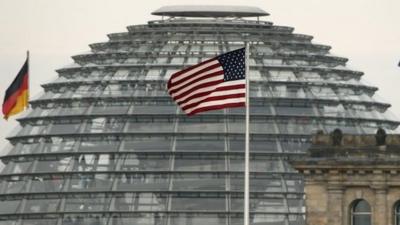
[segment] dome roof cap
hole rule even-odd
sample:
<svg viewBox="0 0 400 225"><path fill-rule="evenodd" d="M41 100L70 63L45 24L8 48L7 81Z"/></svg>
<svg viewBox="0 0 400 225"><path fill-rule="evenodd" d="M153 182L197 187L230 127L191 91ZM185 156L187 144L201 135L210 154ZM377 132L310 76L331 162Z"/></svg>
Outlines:
<svg viewBox="0 0 400 225"><path fill-rule="evenodd" d="M237 6L215 5L176 5L174 6L164 6L153 12L152 11L152 15L166 16L177 17L251 17L268 16L269 14L263 10L257 7L245 6Z"/></svg>

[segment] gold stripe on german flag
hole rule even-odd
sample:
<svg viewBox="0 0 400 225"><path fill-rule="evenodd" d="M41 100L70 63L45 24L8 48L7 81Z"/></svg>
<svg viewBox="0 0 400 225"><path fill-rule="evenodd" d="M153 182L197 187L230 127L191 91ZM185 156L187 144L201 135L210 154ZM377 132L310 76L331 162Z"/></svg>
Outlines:
<svg viewBox="0 0 400 225"><path fill-rule="evenodd" d="M6 91L2 107L2 111L5 119L8 119L9 116L16 114L24 110L28 106L29 94L29 76L28 57L20 70L18 74L12 83Z"/></svg>

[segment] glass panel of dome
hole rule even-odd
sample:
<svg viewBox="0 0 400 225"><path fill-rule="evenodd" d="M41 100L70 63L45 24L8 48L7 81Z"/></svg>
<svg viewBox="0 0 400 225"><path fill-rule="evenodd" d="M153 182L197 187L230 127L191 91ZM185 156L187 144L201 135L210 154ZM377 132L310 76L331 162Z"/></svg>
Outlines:
<svg viewBox="0 0 400 225"><path fill-rule="evenodd" d="M190 52L199 52L201 47L200 45L191 45L190 48Z"/></svg>
<svg viewBox="0 0 400 225"><path fill-rule="evenodd" d="M225 132L225 124L220 122L179 122L178 125L178 132L191 133L205 133L209 132L210 133L214 133Z"/></svg>
<svg viewBox="0 0 400 225"><path fill-rule="evenodd" d="M283 64L283 60L281 59L264 59L262 60L264 65L267 66L277 65L281 65Z"/></svg>
<svg viewBox="0 0 400 225"><path fill-rule="evenodd" d="M339 120L325 120L324 127L327 133L329 133L336 129L339 126L343 133L347 133L352 134L361 132L360 129L360 127L355 123L351 121Z"/></svg>
<svg viewBox="0 0 400 225"><path fill-rule="evenodd" d="M344 112L345 110L342 104L337 104L339 105L320 105L319 107L319 111L321 115L328 117L344 117Z"/></svg>
<svg viewBox="0 0 400 225"><path fill-rule="evenodd" d="M275 212L285 213L288 211L286 205L285 207L284 199L280 198L262 197L264 198L251 199L250 204L250 211L255 212L266 212L270 213ZM242 211L243 209L243 197L239 197L241 198L232 198L231 200L231 204L232 210L237 211Z"/></svg>
<svg viewBox="0 0 400 225"><path fill-rule="evenodd" d="M11 151L10 154L29 154L36 153L38 152L38 148L39 144L38 143L24 144L18 143L14 149L12 153Z"/></svg>
<svg viewBox="0 0 400 225"><path fill-rule="evenodd" d="M306 95L302 87L301 86L291 85L287 85L287 92L286 97L293 98L305 98L306 96Z"/></svg>
<svg viewBox="0 0 400 225"><path fill-rule="evenodd" d="M273 214L275 215L263 214L255 214L253 217L254 224L258 224L273 225L285 225L287 224L287 220L286 215L281 215ZM271 207L273 207L272 205Z"/></svg>
<svg viewBox="0 0 400 225"><path fill-rule="evenodd" d="M251 76L251 80L257 80L255 81L263 80L261 76L261 75L260 71L256 70L250 70L249 73L250 78Z"/></svg>
<svg viewBox="0 0 400 225"><path fill-rule="evenodd" d="M120 69L116 71L113 77L113 79L118 80L123 80L127 79L128 76L130 72L128 69Z"/></svg>
<svg viewBox="0 0 400 225"><path fill-rule="evenodd" d="M167 69L164 77L165 80L168 80L173 73L174 75L174 73L179 71L179 69ZM188 62L189 64L189 59Z"/></svg>
<svg viewBox="0 0 400 225"><path fill-rule="evenodd" d="M318 126L318 122L316 120L308 118L309 117L303 117L299 118L295 118L287 120L281 120L277 121L277 124L280 131L280 133L289 134L297 134L312 133L312 131L315 131Z"/></svg>
<svg viewBox="0 0 400 225"><path fill-rule="evenodd" d="M72 157L64 157L57 160L39 160L37 161L36 166L33 172L37 173L56 172L65 172L70 170L72 168L70 168L72 161Z"/></svg>
<svg viewBox="0 0 400 225"><path fill-rule="evenodd" d="M124 217L118 218L120 217L114 216L111 220L113 225L121 225L131 224L152 225L157 224L163 225L167 224L167 222L168 218L166 214L162 213L145 213L147 214L132 215L128 217ZM104 224L99 224L102 225Z"/></svg>
<svg viewBox="0 0 400 225"><path fill-rule="evenodd" d="M18 193L25 192L26 190L26 181L22 180L8 180L6 183L6 188L4 189L4 193L8 193L6 194L13 193Z"/></svg>
<svg viewBox="0 0 400 225"><path fill-rule="evenodd" d="M290 115L297 116L295 115L314 116L315 114L314 109L311 105L307 107L303 106L291 105L288 104L287 106L283 105L277 105L275 106L275 110L277 115Z"/></svg>
<svg viewBox="0 0 400 225"><path fill-rule="evenodd" d="M269 47L264 45L259 45L259 47L258 45L256 49L257 51L258 52L263 53L267 55L271 55L275 52Z"/></svg>
<svg viewBox="0 0 400 225"><path fill-rule="evenodd" d="M128 121L128 126L126 132L173 132L174 126L174 124L173 123L161 122L156 122L152 123L146 122L142 122L130 121L129 123Z"/></svg>
<svg viewBox="0 0 400 225"><path fill-rule="evenodd" d="M250 105L250 113L255 115L259 114L260 115L272 115L271 108L269 105ZM235 113L242 114L242 112L240 111L235 111L233 110L228 113L232 114Z"/></svg>
<svg viewBox="0 0 400 225"><path fill-rule="evenodd" d="M249 148L250 148L250 152L278 152L279 150L277 145L276 140L251 140ZM243 150L245 148L242 148L242 152ZM232 145L231 143L230 145ZM241 144L240 146L242 146Z"/></svg>
<svg viewBox="0 0 400 225"><path fill-rule="evenodd" d="M188 57L187 62L187 64L197 64L199 62L199 58L195 57L197 58L193 57Z"/></svg>
<svg viewBox="0 0 400 225"><path fill-rule="evenodd" d="M205 214L201 214L195 213L197 214L179 214L171 216L171 224L178 225L189 225L187 224L196 225L201 225L208 224L213 225L226 224L226 218L221 215L209 214L210 213Z"/></svg>
<svg viewBox="0 0 400 225"><path fill-rule="evenodd" d="M168 60L168 58L166 57L160 57L156 58L156 63L159 64L166 64Z"/></svg>
<svg viewBox="0 0 400 225"><path fill-rule="evenodd" d="M116 114L117 115L123 115L127 113L130 106L126 105L114 105L113 102L106 102L108 103L102 102L96 102L96 103L92 108L91 114L100 115L108 114L112 115Z"/></svg>
<svg viewBox="0 0 400 225"><path fill-rule="evenodd" d="M1 220L0 223L0 225L15 225L17 222L18 221L12 220Z"/></svg>
<svg viewBox="0 0 400 225"><path fill-rule="evenodd" d="M89 217L85 217L81 214L66 214L62 222L62 225L66 225L85 224L91 224L102 225L106 225L109 218L105 219L100 216L102 215L97 215L92 213ZM45 224L48 225L54 225L52 224ZM34 224L37 225L42 225L40 224Z"/></svg>
<svg viewBox="0 0 400 225"><path fill-rule="evenodd" d="M310 145L310 143L305 139L287 139L289 140L284 139L286 140L281 140L280 143L284 152L299 153L304 153L306 150Z"/></svg>
<svg viewBox="0 0 400 225"><path fill-rule="evenodd" d="M102 93L102 96L131 96L131 91L128 89L130 89L127 84L108 84L104 89Z"/></svg>
<svg viewBox="0 0 400 225"><path fill-rule="evenodd" d="M79 147L79 151L84 152L109 152L116 151L118 148L118 142L111 141L89 140L82 140L80 145Z"/></svg>
<svg viewBox="0 0 400 225"><path fill-rule="evenodd" d="M168 44L166 46L165 44L161 50L162 51L170 52L173 51L173 50L176 45Z"/></svg>
<svg viewBox="0 0 400 225"><path fill-rule="evenodd" d="M88 122L85 128L85 132L90 133L94 133L113 132L121 132L123 127L125 123L119 119L115 118L103 117L98 117L90 120Z"/></svg>
<svg viewBox="0 0 400 225"><path fill-rule="evenodd" d="M162 211L166 210L167 206L167 201L168 197L166 194L154 193L124 193L123 195L115 198L114 208L120 211Z"/></svg>
<svg viewBox="0 0 400 225"><path fill-rule="evenodd" d="M304 60L294 60L290 59L285 61L289 64L288 65L304 66L308 66L309 64L309 62Z"/></svg>
<svg viewBox="0 0 400 225"><path fill-rule="evenodd" d="M127 140L123 141L121 151L141 151L145 152L150 151L171 151L171 140L167 137L163 138L151 137L153 138L142 139L142 140L138 139L132 140Z"/></svg>
<svg viewBox="0 0 400 225"><path fill-rule="evenodd" d="M113 183L113 179L111 175L107 174L103 174L95 173L97 174L87 173L83 173L81 174L74 174L71 180L70 181L70 185L68 189L70 191L83 191L81 190L90 191L107 191L111 190L111 187Z"/></svg>
<svg viewBox="0 0 400 225"><path fill-rule="evenodd" d="M298 213L302 212L302 207L300 207L304 204L302 199L287 199L287 202L289 209L290 212L294 212Z"/></svg>
<svg viewBox="0 0 400 225"><path fill-rule="evenodd" d="M209 139L205 139L199 140L198 137L186 137L182 138L177 138L175 147L176 151L224 151L225 149L225 140L223 139L213 139L211 136ZM195 143L195 145L192 144Z"/></svg>
<svg viewBox="0 0 400 225"><path fill-rule="evenodd" d="M203 51L208 52L219 52L219 48L218 45L204 45L203 47Z"/></svg>
<svg viewBox="0 0 400 225"><path fill-rule="evenodd" d="M323 80L320 75L316 72L306 71L308 72L303 71L303 72L298 73L298 75L297 75L299 80L310 81L321 81Z"/></svg>
<svg viewBox="0 0 400 225"><path fill-rule="evenodd" d="M301 193L303 190L303 185L301 180L286 180L286 187L288 192L294 192Z"/></svg>
<svg viewBox="0 0 400 225"><path fill-rule="evenodd" d="M273 178L257 177L251 177L250 182L250 191L253 192L265 192L268 188L267 184L268 185L272 180L276 180L276 178L272 179ZM230 175L230 187L232 191L243 191L244 185L244 179L242 173L238 174Z"/></svg>
<svg viewBox="0 0 400 225"><path fill-rule="evenodd" d="M57 112L55 111L51 112L50 115L83 115L84 113L88 108L89 107L78 107L60 108Z"/></svg>
<svg viewBox="0 0 400 225"><path fill-rule="evenodd" d="M69 134L67 133L73 134L78 132L81 125L81 123L75 123L71 121L67 121L64 123L54 123L50 126L48 127L44 133L57 134ZM54 122L58 122L60 121L56 121Z"/></svg>
<svg viewBox="0 0 400 225"><path fill-rule="evenodd" d="M218 158L210 156L199 159L199 157L193 156L192 157L188 156L184 157L180 156L176 156L174 162L175 162L174 166L174 170L177 171L206 171L210 172L215 171L225 171L225 159L220 157Z"/></svg>
<svg viewBox="0 0 400 225"><path fill-rule="evenodd" d="M225 211L226 207L226 200L224 196L212 197L211 197L195 196L197 195L185 197L185 193L180 195L171 197L171 210L176 210L176 211L180 210L191 211Z"/></svg>
<svg viewBox="0 0 400 225"><path fill-rule="evenodd" d="M51 218L53 219L24 219L21 224L22 225L56 225L57 223L57 219L55 218Z"/></svg>
<svg viewBox="0 0 400 225"><path fill-rule="evenodd" d="M17 211L21 202L21 200L1 200L0 203L0 214L13 214L17 213Z"/></svg>
<svg viewBox="0 0 400 225"><path fill-rule="evenodd" d="M267 192L281 192L285 191L283 189L282 180L280 179L270 179L272 180L268 180L266 184L267 184L264 191Z"/></svg>
<svg viewBox="0 0 400 225"><path fill-rule="evenodd" d="M29 125L25 125L16 136L34 135L36 135L41 134L46 127L45 125L34 125L36 126Z"/></svg>
<svg viewBox="0 0 400 225"><path fill-rule="evenodd" d="M80 195L73 195L67 196L66 200L65 201L65 206L64 210L67 212L77 212L98 211L106 211L109 209L109 205L111 201L111 198L101 194L99 195L92 196Z"/></svg>
<svg viewBox="0 0 400 225"><path fill-rule="evenodd" d="M294 215L290 214L288 215L289 221L289 225L293 225L304 224L304 220L305 220L303 215Z"/></svg>
<svg viewBox="0 0 400 225"><path fill-rule="evenodd" d="M135 155L126 155L123 159L123 163L121 166L121 170L126 171L168 171L170 168L170 157L167 155L139 155L133 154Z"/></svg>
<svg viewBox="0 0 400 225"><path fill-rule="evenodd" d="M124 173L119 176L116 189L118 191L158 191L156 190L163 191L168 190L170 183L169 174L163 174L157 173L153 174L147 173L146 174L135 172L130 173Z"/></svg>
<svg viewBox="0 0 400 225"><path fill-rule="evenodd" d="M249 66L255 66L256 64L256 63L255 59L251 58L249 59L248 60Z"/></svg>
<svg viewBox="0 0 400 225"><path fill-rule="evenodd" d="M338 99L337 95L336 94L332 89L328 87L317 86L314 86L310 87L310 89L311 93L316 97L314 98L323 98L334 99Z"/></svg>
<svg viewBox="0 0 400 225"><path fill-rule="evenodd" d="M28 199L26 200L26 204L24 210L25 213L35 213L42 212L47 213L56 212L58 209L60 201L60 199L52 199L46 198L48 199Z"/></svg>
<svg viewBox="0 0 400 225"><path fill-rule="evenodd" d="M32 180L30 192L38 192L43 193L43 192L47 193L52 192L58 192L62 190L65 181L62 176L55 175L51 175L53 176L40 177L42 176L35 176L35 179Z"/></svg>
<svg viewBox="0 0 400 225"><path fill-rule="evenodd" d="M271 85L271 89L273 93L274 98L275 97L286 97L288 93L287 94L287 89L286 85L273 85L272 87Z"/></svg>
<svg viewBox="0 0 400 225"><path fill-rule="evenodd" d="M53 111L57 111L59 110L49 109L42 109L37 107L36 109L35 107L27 117L44 117L50 115L51 112Z"/></svg>
<svg viewBox="0 0 400 225"><path fill-rule="evenodd" d="M179 52L185 52L187 50L188 46L186 45L177 45L179 46L177 50Z"/></svg>
<svg viewBox="0 0 400 225"><path fill-rule="evenodd" d="M182 57L173 57L170 63L171 64L183 64L184 60L184 58Z"/></svg>
<svg viewBox="0 0 400 225"><path fill-rule="evenodd" d="M268 72L270 80L277 81L295 81L296 79L296 77L292 71L279 70L273 71L275 70L269 70Z"/></svg>
<svg viewBox="0 0 400 225"><path fill-rule="evenodd" d="M198 190L199 191L221 191L226 189L225 180L225 174L221 173L182 173L180 174L172 174L172 190L175 191L191 190L194 191Z"/></svg>
<svg viewBox="0 0 400 225"><path fill-rule="evenodd" d="M30 161L25 162L21 161L19 162L11 162L6 165L2 172L4 174L24 173L26 173L31 170L32 164L34 162Z"/></svg>
<svg viewBox="0 0 400 225"><path fill-rule="evenodd" d="M161 78L161 74L162 70L156 69L151 69L151 71L150 69L146 75L146 80L157 80Z"/></svg>
<svg viewBox="0 0 400 225"><path fill-rule="evenodd" d="M273 121L250 121L250 132L253 133L266 133L273 134L278 132L275 128L276 127ZM244 127L245 124L243 120L229 119L228 122L228 132L233 133L244 133Z"/></svg>
<svg viewBox="0 0 400 225"><path fill-rule="evenodd" d="M129 58L125 60L125 64L136 64L138 62L138 58Z"/></svg>
<svg viewBox="0 0 400 225"><path fill-rule="evenodd" d="M90 154L83 154L79 156L75 156L74 163L74 171L113 171L116 163L114 159L108 154L102 154L98 155Z"/></svg>
<svg viewBox="0 0 400 225"><path fill-rule="evenodd" d="M262 172L266 171L271 172L283 172L282 162L279 160L258 159L257 160L251 159L250 162L250 171L253 172ZM230 171L241 172L239 171L244 171L244 158L240 156L231 156L229 160L230 166Z"/></svg>

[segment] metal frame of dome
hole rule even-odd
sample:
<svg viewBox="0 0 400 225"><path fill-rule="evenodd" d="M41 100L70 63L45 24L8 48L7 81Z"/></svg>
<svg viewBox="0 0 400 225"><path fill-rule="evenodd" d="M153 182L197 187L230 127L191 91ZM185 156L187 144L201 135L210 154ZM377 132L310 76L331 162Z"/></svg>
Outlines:
<svg viewBox="0 0 400 225"><path fill-rule="evenodd" d="M199 6L189 5L180 5L178 6L165 6L160 8L152 13L152 15L166 16L177 17L253 17L268 16L269 14L263 10L257 7L241 6L225 6L219 5L211 6L197 5Z"/></svg>

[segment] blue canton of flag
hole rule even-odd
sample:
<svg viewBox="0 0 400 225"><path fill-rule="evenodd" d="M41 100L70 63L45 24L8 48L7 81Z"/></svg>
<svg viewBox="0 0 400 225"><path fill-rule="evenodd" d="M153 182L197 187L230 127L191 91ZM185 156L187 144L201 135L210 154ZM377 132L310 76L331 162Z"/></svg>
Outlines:
<svg viewBox="0 0 400 225"><path fill-rule="evenodd" d="M245 96L246 92L245 83L245 48L241 48L218 56L185 69L176 73L172 74L167 86L169 93L173 99L187 115L193 115L197 113L212 110L235 107L241 107L245 106Z"/></svg>
<svg viewBox="0 0 400 225"><path fill-rule="evenodd" d="M228 81L235 80L245 79L245 52L244 47L243 49L239 49L225 54L223 54L217 57L224 71L224 81Z"/></svg>

